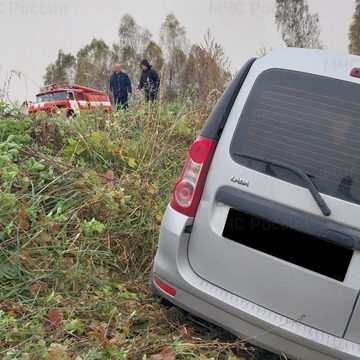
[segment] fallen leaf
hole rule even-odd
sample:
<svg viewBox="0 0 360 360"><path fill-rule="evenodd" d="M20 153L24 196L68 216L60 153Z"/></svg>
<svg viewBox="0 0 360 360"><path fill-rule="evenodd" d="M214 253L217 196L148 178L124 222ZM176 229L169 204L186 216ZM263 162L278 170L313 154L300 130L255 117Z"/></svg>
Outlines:
<svg viewBox="0 0 360 360"><path fill-rule="evenodd" d="M10 309L7 313L7 316L11 318L16 318L17 317L17 313L15 311L11 310Z"/></svg>
<svg viewBox="0 0 360 360"><path fill-rule="evenodd" d="M134 158L128 158L128 165L132 168L136 167L136 162Z"/></svg>
<svg viewBox="0 0 360 360"><path fill-rule="evenodd" d="M115 173L111 170L107 170L105 173L105 178L110 181L116 180L115 179Z"/></svg>
<svg viewBox="0 0 360 360"><path fill-rule="evenodd" d="M117 333L114 333L112 338L109 341L109 343L116 347L120 347L126 343L126 338L125 334L116 332Z"/></svg>
<svg viewBox="0 0 360 360"><path fill-rule="evenodd" d="M185 326L181 326L179 329L180 333L185 334L183 335L188 335L189 333L186 327Z"/></svg>
<svg viewBox="0 0 360 360"><path fill-rule="evenodd" d="M29 223L28 218L24 209L22 208L20 208L18 212L18 215L20 219L20 226L25 230L29 230L30 228L30 221Z"/></svg>
<svg viewBox="0 0 360 360"><path fill-rule="evenodd" d="M20 208L18 212L18 217L19 215L20 219L25 220L27 220L27 216L25 210L22 208Z"/></svg>
<svg viewBox="0 0 360 360"><path fill-rule="evenodd" d="M41 244L46 243L44 244L48 243L51 243L52 241L53 240L51 235L45 232L42 232L39 236L37 240L39 241L37 242Z"/></svg>
<svg viewBox="0 0 360 360"><path fill-rule="evenodd" d="M130 328L127 326L123 326L121 327L122 333L126 336L128 336L130 333Z"/></svg>
<svg viewBox="0 0 360 360"><path fill-rule="evenodd" d="M45 327L48 332L54 332L61 328L61 323L63 319L63 315L59 310L55 309L51 309L48 311L47 318L45 318Z"/></svg>
<svg viewBox="0 0 360 360"><path fill-rule="evenodd" d="M30 222L26 220L21 220L21 223L20 223L23 230L29 230L31 226L30 227Z"/></svg>
<svg viewBox="0 0 360 360"><path fill-rule="evenodd" d="M10 346L8 342L4 340L0 340L0 348L8 348L6 347Z"/></svg>
<svg viewBox="0 0 360 360"><path fill-rule="evenodd" d="M30 254L28 249L24 248L23 247L20 251L19 258L24 261L28 261L29 260L29 256Z"/></svg>
<svg viewBox="0 0 360 360"><path fill-rule="evenodd" d="M168 348L164 348L161 353L152 355L150 356L150 360L174 360L176 359L176 355L175 352Z"/></svg>
<svg viewBox="0 0 360 360"><path fill-rule="evenodd" d="M85 334L89 337L92 338L96 338L100 340L104 340L104 339L103 335L95 331L89 331Z"/></svg>
<svg viewBox="0 0 360 360"><path fill-rule="evenodd" d="M108 331L108 323L104 322L96 323L98 322L92 322L89 326L89 328L93 330L93 331L101 334L105 336Z"/></svg>
<svg viewBox="0 0 360 360"><path fill-rule="evenodd" d="M37 281L29 285L30 293L31 291L32 295L38 295L41 290L45 288L46 288L46 284L40 281Z"/></svg>
<svg viewBox="0 0 360 360"><path fill-rule="evenodd" d="M57 235L60 233L60 226L56 221L52 221L54 222L51 222L50 227L51 233L56 236Z"/></svg>
<svg viewBox="0 0 360 360"><path fill-rule="evenodd" d="M13 305L10 310L16 313L18 313L22 312L26 310L26 307L22 304L16 304L18 305Z"/></svg>
<svg viewBox="0 0 360 360"><path fill-rule="evenodd" d="M86 333L87 336L91 338L95 338L95 339L99 340L101 346L114 346L103 334L97 331L90 331Z"/></svg>

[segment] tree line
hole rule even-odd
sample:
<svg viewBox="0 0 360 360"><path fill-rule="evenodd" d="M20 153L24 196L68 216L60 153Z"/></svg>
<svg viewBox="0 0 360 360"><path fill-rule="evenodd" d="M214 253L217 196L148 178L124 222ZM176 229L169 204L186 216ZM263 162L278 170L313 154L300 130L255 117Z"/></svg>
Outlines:
<svg viewBox="0 0 360 360"><path fill-rule="evenodd" d="M140 26L131 15L126 14L121 19L118 31L118 40L110 46L101 39L94 38L91 42L80 49L76 55L59 50L56 61L47 66L44 76L44 85L55 83L62 85L76 83L108 92L109 78L112 72L114 63L119 63L135 85L139 78L139 64L142 59L147 58L161 77L160 97L167 99L171 99L181 95L193 95L204 100L214 92L221 93L231 77L230 68L230 62L224 51L223 47L216 41L208 29L201 44L195 44L191 45L186 35L186 31L174 14L168 14L160 27L160 43L156 42L149 30Z"/></svg>
<svg viewBox="0 0 360 360"><path fill-rule="evenodd" d="M134 83L139 79L139 64L142 58L148 58L161 77L160 98L171 99L180 96L186 96L190 94L205 101L212 93L216 96L222 92L232 76L230 69L230 61L225 52L223 46L216 41L208 29L201 44L191 44L186 34L186 30L180 23L174 14L168 14L161 25L159 43L153 39L153 35L148 29L141 27L131 15L126 14L121 19L118 30L118 39L110 46L100 39L94 38L91 42L80 49L76 55L59 50L57 59L45 69L44 84L49 84L55 82L59 84L77 83L108 92L108 81L114 63L120 63ZM314 48L319 49L325 48L325 44L320 40L320 22L319 15L310 11L307 0L275 0L275 12L274 21L286 47ZM352 24L349 29L349 53L360 55L360 0L355 0L355 11ZM258 55L263 56L267 51L266 46L258 49Z"/></svg>

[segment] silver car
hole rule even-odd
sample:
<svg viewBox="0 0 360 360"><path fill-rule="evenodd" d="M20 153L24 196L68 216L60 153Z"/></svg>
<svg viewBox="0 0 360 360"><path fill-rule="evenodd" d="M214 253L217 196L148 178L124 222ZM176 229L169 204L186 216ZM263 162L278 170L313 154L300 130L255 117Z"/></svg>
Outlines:
<svg viewBox="0 0 360 360"><path fill-rule="evenodd" d="M360 77L360 57L318 50L282 49L271 53L260 59L250 59L229 85L211 114L200 135L191 146L182 172L174 187L172 199L164 215L152 278L153 285L159 295L180 307L266 349L297 359L360 359Z"/></svg>

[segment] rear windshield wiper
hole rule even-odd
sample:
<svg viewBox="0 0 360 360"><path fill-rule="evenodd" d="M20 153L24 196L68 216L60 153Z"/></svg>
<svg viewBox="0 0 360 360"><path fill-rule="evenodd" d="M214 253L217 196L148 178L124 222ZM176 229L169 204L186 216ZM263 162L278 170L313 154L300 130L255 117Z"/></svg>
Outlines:
<svg viewBox="0 0 360 360"><path fill-rule="evenodd" d="M281 161L274 160L254 155L245 153L234 153L234 155L262 162L270 165L274 165L288 170L294 173L300 177L304 182L311 193L314 199L322 212L324 216L328 216L331 214L331 210L327 205L325 201L321 196L310 177L305 171L301 169Z"/></svg>

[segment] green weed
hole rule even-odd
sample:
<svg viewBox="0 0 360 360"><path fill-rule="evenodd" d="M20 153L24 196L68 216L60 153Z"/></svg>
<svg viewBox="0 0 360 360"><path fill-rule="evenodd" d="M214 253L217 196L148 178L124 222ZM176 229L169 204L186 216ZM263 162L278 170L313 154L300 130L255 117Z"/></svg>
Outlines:
<svg viewBox="0 0 360 360"><path fill-rule="evenodd" d="M191 316L177 309L165 309L151 297L147 289L148 278L155 252L162 213L167 205L173 184L180 171L189 146L200 130L210 108L204 104L186 105L179 103L136 104L128 111L117 112L110 116L100 112L90 112L71 119L61 116L48 117L45 113L29 117L18 114L10 116L11 110L4 105L0 105L0 359L72 359L76 360L129 359L241 359L241 355L248 356L252 352L236 339L220 340L214 328L204 322L194 321Z"/></svg>

